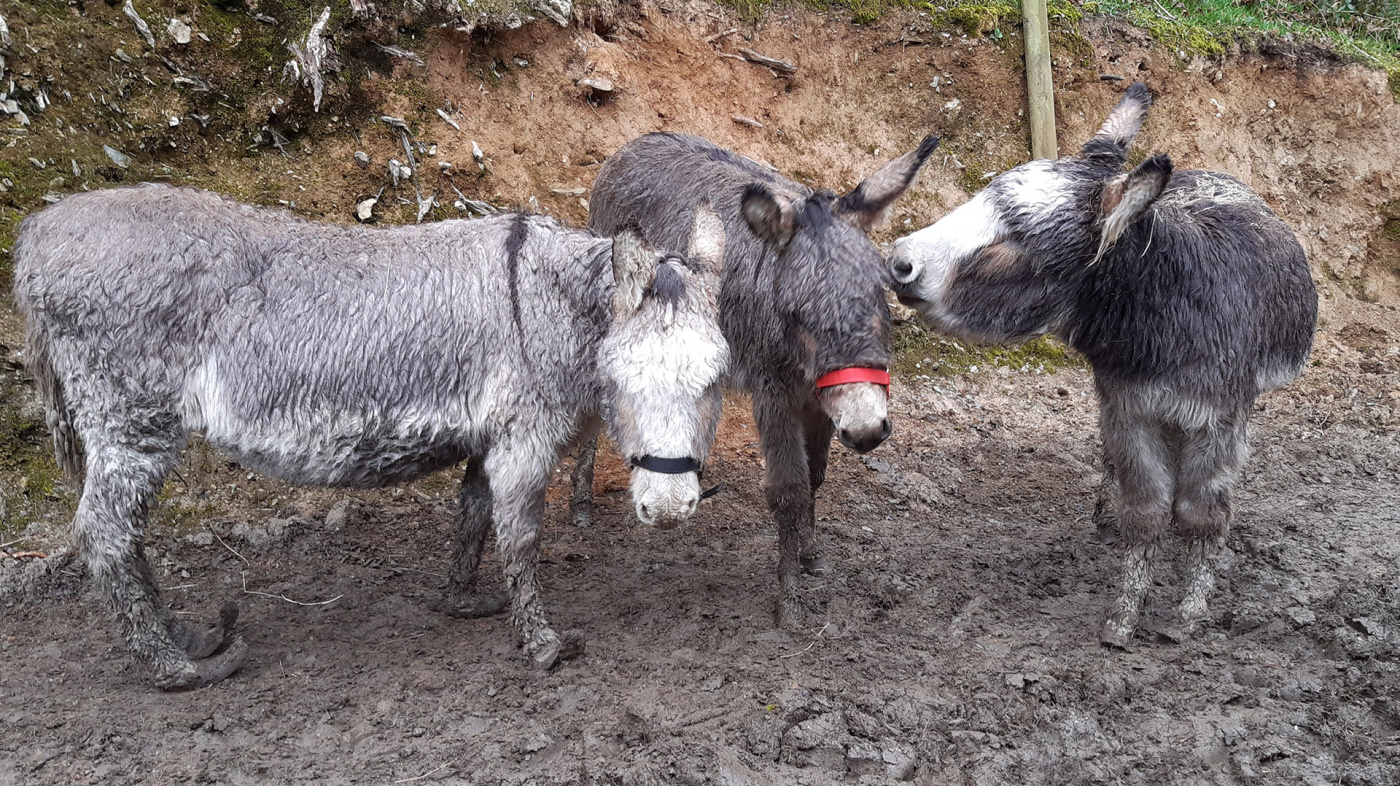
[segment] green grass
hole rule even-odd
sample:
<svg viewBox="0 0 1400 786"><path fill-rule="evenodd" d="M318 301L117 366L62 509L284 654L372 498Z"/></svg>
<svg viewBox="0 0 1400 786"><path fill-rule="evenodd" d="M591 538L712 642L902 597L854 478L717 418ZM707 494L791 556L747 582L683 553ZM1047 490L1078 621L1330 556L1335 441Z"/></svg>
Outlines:
<svg viewBox="0 0 1400 786"><path fill-rule="evenodd" d="M979 345L962 342L928 330L915 319L896 326L892 334L893 370L896 374L910 380L937 378L1002 369L1017 373L1038 374L1053 373L1064 367L1087 367L1086 361L1058 340L1044 336L1016 345Z"/></svg>

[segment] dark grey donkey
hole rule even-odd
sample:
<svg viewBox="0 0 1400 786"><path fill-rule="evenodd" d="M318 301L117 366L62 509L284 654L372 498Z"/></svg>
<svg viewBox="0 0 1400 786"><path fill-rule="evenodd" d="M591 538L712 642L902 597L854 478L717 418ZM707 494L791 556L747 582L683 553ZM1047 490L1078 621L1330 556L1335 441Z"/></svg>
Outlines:
<svg viewBox="0 0 1400 786"><path fill-rule="evenodd" d="M216 682L238 669L247 653L227 614L221 631L176 621L159 597L140 542L149 510L192 431L251 469L297 484L372 487L407 481L467 460L457 524L459 543L448 598L459 614L499 611L505 599L476 591L477 572L487 527L493 520L514 618L527 654L546 667L568 646L546 622L538 593L538 535L551 469L583 425L601 413L626 454L704 458L712 441L728 350L716 324L717 279L723 256L723 227L712 211L697 210L688 259L657 255L631 231L610 240L536 216L516 215L379 230L319 225L190 189L145 187L78 194L25 220L15 247L15 293L29 330L29 361L44 398L61 465L76 476L86 453L86 479L74 524L79 546L135 654L152 668L161 688L184 688ZM701 495L696 473L659 474L638 468L632 474L632 495L643 518L685 518Z"/></svg>
<svg viewBox="0 0 1400 786"><path fill-rule="evenodd" d="M779 527L780 623L799 624L804 610L798 590L799 570L821 575L829 570L814 539L814 494L824 479L832 436L859 453L874 449L891 433L887 414L889 315L885 296L888 279L883 258L866 234L909 186L938 141L933 138L882 168L845 196L810 189L779 176L752 161L694 136L654 133L632 141L607 160L595 180L590 205L590 227L605 233L637 225L646 239L661 248L682 248L687 232L684 218L695 205L711 199L725 224L727 243L720 297L720 324L733 352L729 383L751 393L766 468L765 497ZM575 520L586 522L591 501L592 444L583 445L575 478Z"/></svg>
<svg viewBox="0 0 1400 786"><path fill-rule="evenodd" d="M1213 558L1231 522L1230 491L1247 456L1246 427L1255 398L1298 377L1309 354L1318 302L1305 254L1289 229L1251 189L1229 175L1203 171L1174 171L1168 156L1156 155L1125 174L1128 151L1151 102L1146 87L1136 83L1077 155L1056 161L1035 161L1010 170L939 222L898 241L891 262L896 294L941 330L973 339L1012 341L1053 332L1085 355L1093 365L1107 466L1096 519L1111 528L1117 487L1116 516L1126 556L1126 578L1102 631L1103 643L1122 647L1130 641L1151 583L1150 564L1159 537L1173 526L1189 543L1187 587L1179 609L1182 636L1204 617L1214 584Z"/></svg>

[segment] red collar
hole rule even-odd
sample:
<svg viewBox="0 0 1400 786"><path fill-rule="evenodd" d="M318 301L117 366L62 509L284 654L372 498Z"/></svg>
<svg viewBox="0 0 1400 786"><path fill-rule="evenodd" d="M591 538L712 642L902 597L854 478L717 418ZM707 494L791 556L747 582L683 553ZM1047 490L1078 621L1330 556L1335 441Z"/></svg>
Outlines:
<svg viewBox="0 0 1400 786"><path fill-rule="evenodd" d="M835 370L820 377L816 381L817 389L858 382L869 382L879 384L885 387L887 391L890 384L890 375L886 369L854 367Z"/></svg>

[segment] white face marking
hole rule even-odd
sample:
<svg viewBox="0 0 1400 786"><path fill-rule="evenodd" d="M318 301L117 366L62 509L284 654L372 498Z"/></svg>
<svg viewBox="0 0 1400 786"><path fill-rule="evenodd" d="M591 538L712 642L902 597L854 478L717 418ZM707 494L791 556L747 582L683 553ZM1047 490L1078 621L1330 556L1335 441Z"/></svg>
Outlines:
<svg viewBox="0 0 1400 786"><path fill-rule="evenodd" d="M1031 223L1039 223L1068 206L1072 195L1065 180L1054 168L1051 161L1036 160L1007 171L999 178L1001 186L1014 203L1016 212L1025 215Z"/></svg>
<svg viewBox="0 0 1400 786"><path fill-rule="evenodd" d="M707 447L711 435L700 432L713 426L716 420L706 415L703 398L728 368L728 346L713 320L714 312L704 315L677 310L668 324L657 314L643 313L613 328L600 351L600 364L604 374L612 382L619 449L627 456L653 455L664 458L705 457L696 454ZM638 517L647 524L681 521L693 513L699 501L700 489L696 473L666 474L633 468L631 490ZM666 308L658 304L643 308Z"/></svg>
<svg viewBox="0 0 1400 786"><path fill-rule="evenodd" d="M956 322L940 303L958 264L982 248L996 240L999 234L998 217L986 194L982 192L930 226L898 240L895 245L893 263L896 269L904 262L912 268L908 276L895 276L908 283L903 289L923 301L918 307L925 317L937 323L950 325Z"/></svg>
<svg viewBox="0 0 1400 786"><path fill-rule="evenodd" d="M885 388L879 384L867 382L856 382L825 388L819 398L823 410L832 420L838 432L846 432L857 438L882 432L887 418L888 397Z"/></svg>

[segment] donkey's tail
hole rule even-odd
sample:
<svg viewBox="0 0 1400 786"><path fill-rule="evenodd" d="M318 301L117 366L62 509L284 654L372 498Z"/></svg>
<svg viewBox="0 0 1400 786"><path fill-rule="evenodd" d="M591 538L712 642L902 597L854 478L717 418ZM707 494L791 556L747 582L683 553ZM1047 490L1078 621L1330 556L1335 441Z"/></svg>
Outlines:
<svg viewBox="0 0 1400 786"><path fill-rule="evenodd" d="M53 366L50 355L48 338L40 327L30 324L27 336L28 369L35 379L46 411L46 419L54 444L56 461L69 483L75 486L80 482L84 468L84 455L72 422L72 411L68 404L62 384Z"/></svg>

